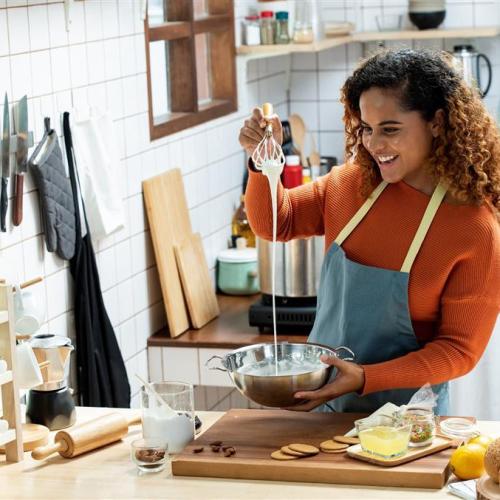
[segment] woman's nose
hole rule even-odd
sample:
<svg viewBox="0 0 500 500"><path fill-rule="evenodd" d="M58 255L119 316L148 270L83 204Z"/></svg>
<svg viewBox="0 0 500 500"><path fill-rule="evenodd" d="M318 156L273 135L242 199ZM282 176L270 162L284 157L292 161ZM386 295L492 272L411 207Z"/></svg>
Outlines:
<svg viewBox="0 0 500 500"><path fill-rule="evenodd" d="M386 142L383 136L374 133L367 139L367 143L366 145L367 149L373 153L382 153L385 151L386 147Z"/></svg>

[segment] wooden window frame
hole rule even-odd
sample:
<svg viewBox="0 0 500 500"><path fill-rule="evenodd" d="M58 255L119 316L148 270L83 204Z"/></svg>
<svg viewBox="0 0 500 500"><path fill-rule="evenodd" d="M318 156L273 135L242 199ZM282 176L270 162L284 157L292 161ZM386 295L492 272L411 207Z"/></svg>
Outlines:
<svg viewBox="0 0 500 500"><path fill-rule="evenodd" d="M166 9L168 22L150 27L147 16L144 24L145 32L150 137L153 140L237 111L236 68L235 58L236 54L234 38L234 11L233 0L207 0L207 16L198 19L194 19L193 0L165 0L164 9ZM152 86L150 51L150 42L168 40L169 68L168 77L170 92L170 113L155 118L153 111ZM195 35L204 33L208 34L208 45L210 64L210 76L211 102L199 105L198 98L195 44Z"/></svg>

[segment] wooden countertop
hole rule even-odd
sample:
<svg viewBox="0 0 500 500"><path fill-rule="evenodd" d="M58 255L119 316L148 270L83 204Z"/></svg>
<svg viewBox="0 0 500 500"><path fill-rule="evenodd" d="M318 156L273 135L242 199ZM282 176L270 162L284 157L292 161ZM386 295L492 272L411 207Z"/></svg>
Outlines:
<svg viewBox="0 0 500 500"><path fill-rule="evenodd" d="M148 338L148 346L192 347L228 348L233 349L253 344L274 342L272 333L260 333L258 328L249 326L248 319L248 308L259 299L259 294L250 296L241 297L218 295L218 301L220 309L220 315L202 328L198 330L191 329L175 338L170 337L167 328L160 331ZM278 334L278 340L292 342L306 342L307 336L303 334Z"/></svg>
<svg viewBox="0 0 500 500"><path fill-rule="evenodd" d="M7 463L0 457L0 498L33 499L114 498L124 499L135 498L159 498L194 499L202 497L206 499L255 499L267 498L292 500L309 498L376 499L419 500L434 498L451 499L446 489L434 490L395 488L363 487L310 483L297 483L273 481L233 480L211 478L171 477L170 468L156 474L138 476L135 467L130 458L130 441L141 437L141 426L132 426L128 436L124 440L101 449L70 459L65 459L57 455L40 462L34 461L27 452L24 461L19 463ZM101 408L77 408L77 422L82 422L115 411L133 413L139 410L120 410ZM203 423L202 432L222 416L223 412L197 412ZM480 430L493 436L500 436L500 422L478 422Z"/></svg>

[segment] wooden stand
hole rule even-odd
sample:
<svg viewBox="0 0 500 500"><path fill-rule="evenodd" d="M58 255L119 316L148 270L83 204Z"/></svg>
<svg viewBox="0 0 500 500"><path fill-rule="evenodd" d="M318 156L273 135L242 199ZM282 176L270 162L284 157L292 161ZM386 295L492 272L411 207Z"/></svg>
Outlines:
<svg viewBox="0 0 500 500"><path fill-rule="evenodd" d="M486 474L477 480L476 484L477 500L500 500L500 485L497 484Z"/></svg>
<svg viewBox="0 0 500 500"><path fill-rule="evenodd" d="M7 372L0 374L0 387L2 398L3 418L7 420L9 424L9 430L0 435L0 445L5 445L6 457L7 461L16 462L23 460L23 449L21 425L21 417L18 386L15 375L16 371L15 346L15 335L12 321L14 314L12 287L7 284L0 284L0 359L4 359L7 364Z"/></svg>

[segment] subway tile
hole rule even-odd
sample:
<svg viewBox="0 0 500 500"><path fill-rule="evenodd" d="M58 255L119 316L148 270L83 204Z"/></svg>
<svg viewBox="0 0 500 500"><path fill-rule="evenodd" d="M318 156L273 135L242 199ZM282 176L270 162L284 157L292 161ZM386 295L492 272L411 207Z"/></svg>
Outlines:
<svg viewBox="0 0 500 500"><path fill-rule="evenodd" d="M319 69L332 70L345 70L347 66L347 49L345 45L343 46L335 47L331 49L319 52L318 57Z"/></svg>
<svg viewBox="0 0 500 500"><path fill-rule="evenodd" d="M474 24L476 27L489 26L494 26L500 24L500 2L496 1L492 3L474 3Z"/></svg>
<svg viewBox="0 0 500 500"><path fill-rule="evenodd" d="M10 53L15 54L28 52L30 49L29 26L28 19L28 8L18 8L16 9L11 9L7 10L8 26L9 31Z"/></svg>
<svg viewBox="0 0 500 500"><path fill-rule="evenodd" d="M70 29L68 33L69 43L72 44L76 44L85 42L86 36L85 23L85 19L84 6L86 2L74 2L72 7L71 24Z"/></svg>
<svg viewBox="0 0 500 500"><path fill-rule="evenodd" d="M347 73L344 71L320 71L319 74L319 100L334 100L340 98L340 90L344 83L347 77Z"/></svg>
<svg viewBox="0 0 500 500"><path fill-rule="evenodd" d="M317 70L317 53L296 53L292 55L292 70Z"/></svg>
<svg viewBox="0 0 500 500"><path fill-rule="evenodd" d="M9 54L9 40L8 31L7 14L7 10L0 10L0 57L4 56Z"/></svg>
<svg viewBox="0 0 500 500"><path fill-rule="evenodd" d="M69 89L71 86L69 51L68 47L61 47L59 48L51 49L50 53L51 63L52 84L54 92L57 92Z"/></svg>
<svg viewBox="0 0 500 500"><path fill-rule="evenodd" d="M319 145L321 154L325 156L335 156L341 165L344 161L344 132L320 132L320 143Z"/></svg>
<svg viewBox="0 0 500 500"><path fill-rule="evenodd" d="M150 381L155 382L163 380L162 359L162 354L161 347L149 347L148 350L148 356L149 378Z"/></svg>
<svg viewBox="0 0 500 500"><path fill-rule="evenodd" d="M28 53L25 54L15 55L10 58L12 86L12 95L8 97L14 100L18 100L24 95L32 96L32 78L30 64L30 57Z"/></svg>
<svg viewBox="0 0 500 500"><path fill-rule="evenodd" d="M48 94L52 92L52 82L51 78L46 76L51 74L51 67L50 50L42 50L44 51L33 52L30 54L31 58L31 73L33 80L33 87L32 92L34 96L38 96Z"/></svg>
<svg viewBox="0 0 500 500"><path fill-rule="evenodd" d="M117 286L118 296L119 319L121 323L134 315L134 289L132 277L122 282ZM123 277L118 276L119 281Z"/></svg>
<svg viewBox="0 0 500 500"><path fill-rule="evenodd" d="M118 2L119 20L119 30L121 36L133 34L135 30L134 29L134 13L133 0L121 0Z"/></svg>
<svg viewBox="0 0 500 500"><path fill-rule="evenodd" d="M118 287L115 287L103 292L103 299L107 313L112 324L114 326L118 324L120 320L119 303L118 291Z"/></svg>
<svg viewBox="0 0 500 500"><path fill-rule="evenodd" d="M118 6L118 0L101 0L101 5L102 19L106 21L103 24L103 38L111 38L115 37L119 35L119 29Z"/></svg>
<svg viewBox="0 0 500 500"><path fill-rule="evenodd" d="M126 321L119 326L120 332L120 346L123 358L127 360L136 355L137 351L136 337L135 322L134 318L133 318Z"/></svg>
<svg viewBox="0 0 500 500"><path fill-rule="evenodd" d="M10 57L6 56L0 58L0 93L1 91L0 97L0 101L3 106L4 93L7 92L9 99L12 99L11 86L11 76L10 61Z"/></svg>
<svg viewBox="0 0 500 500"><path fill-rule="evenodd" d="M39 50L46 49L50 46L49 35L48 13L46 5L39 5L35 6L28 7L29 30L30 42L31 50Z"/></svg>
<svg viewBox="0 0 500 500"><path fill-rule="evenodd" d="M132 36L126 36L120 39L120 51L121 71L122 77L134 74L137 72L136 58L135 56L134 37Z"/></svg>
<svg viewBox="0 0 500 500"><path fill-rule="evenodd" d="M343 112L343 105L338 101L331 102L321 102L319 117L320 131L340 131L344 129L343 120L342 122Z"/></svg>
<svg viewBox="0 0 500 500"><path fill-rule="evenodd" d="M470 27L472 23L473 17L473 6L471 2L466 4L448 4L446 7L446 16L443 23L440 26L440 28L453 28Z"/></svg>
<svg viewBox="0 0 500 500"><path fill-rule="evenodd" d="M318 105L322 107L323 103L320 104L316 102L302 102L292 101L290 104L290 110L292 114L297 114L301 116L306 126L307 130L318 130L319 124L319 112Z"/></svg>
<svg viewBox="0 0 500 500"><path fill-rule="evenodd" d="M28 2L26 1L28 0L6 0L6 4L7 8L12 7L26 6Z"/></svg>
<svg viewBox="0 0 500 500"><path fill-rule="evenodd" d="M47 301L48 319L51 319L64 313L68 310L68 287L69 269L64 269L46 278Z"/></svg>
<svg viewBox="0 0 500 500"><path fill-rule="evenodd" d="M103 82L98 84L88 86L88 99L91 106L99 110L106 110L106 104L107 100L106 95L106 86Z"/></svg>
<svg viewBox="0 0 500 500"><path fill-rule="evenodd" d="M22 259L24 267L24 276L28 279L39 276L44 276L44 242L43 235L22 241ZM45 291L45 286L42 287Z"/></svg>
<svg viewBox="0 0 500 500"><path fill-rule="evenodd" d="M147 266L147 242L145 233L139 233L131 238L131 244L132 266L132 273L136 274L145 270Z"/></svg>
<svg viewBox="0 0 500 500"><path fill-rule="evenodd" d="M100 278L101 286L101 290L106 290L116 285L117 281L116 258L115 251L116 247L114 246L103 250L96 255Z"/></svg>
<svg viewBox="0 0 500 500"><path fill-rule="evenodd" d="M65 28L65 20L64 7L63 3L57 3L47 5L48 13L49 35L50 47L59 47L68 44L68 33Z"/></svg>
<svg viewBox="0 0 500 500"><path fill-rule="evenodd" d="M131 244L129 239L118 243L120 244L115 245L116 270L117 276L118 281L122 281L129 278L132 274L132 263Z"/></svg>
<svg viewBox="0 0 500 500"><path fill-rule="evenodd" d="M70 57L70 66L72 86L77 87L83 86L88 84L88 77L87 51L85 45L74 45L69 47Z"/></svg>
<svg viewBox="0 0 500 500"><path fill-rule="evenodd" d="M17 243L3 248L0 253L0 257L2 264L2 278L3 278L12 283L19 283L24 281L24 266L22 260L18 258L22 253L23 249L20 240ZM1 233L0 237L2 244L4 244L6 233ZM15 232L19 234L19 230Z"/></svg>
<svg viewBox="0 0 500 500"><path fill-rule="evenodd" d="M120 60L120 50L119 39L113 39L109 40L105 40L103 43L104 49L105 71L105 76L107 80L119 78L121 73Z"/></svg>
<svg viewBox="0 0 500 500"><path fill-rule="evenodd" d="M97 83L103 81L105 78L105 68L104 49L102 41L87 43L87 56L89 75L89 83Z"/></svg>
<svg viewBox="0 0 500 500"><path fill-rule="evenodd" d="M314 72L292 72L291 79L290 100L316 100L318 96L317 89L317 74Z"/></svg>
<svg viewBox="0 0 500 500"><path fill-rule="evenodd" d="M97 40L102 39L103 35L103 19L105 22L106 19L102 17L101 8L101 4L100 0L86 0L84 3L85 16L86 38L87 41L93 41Z"/></svg>

